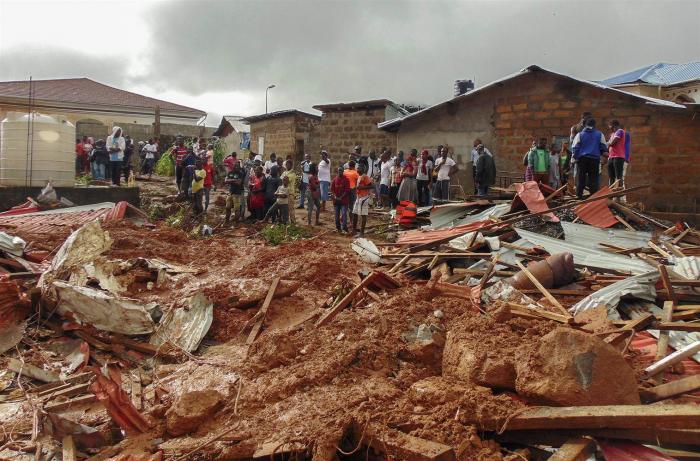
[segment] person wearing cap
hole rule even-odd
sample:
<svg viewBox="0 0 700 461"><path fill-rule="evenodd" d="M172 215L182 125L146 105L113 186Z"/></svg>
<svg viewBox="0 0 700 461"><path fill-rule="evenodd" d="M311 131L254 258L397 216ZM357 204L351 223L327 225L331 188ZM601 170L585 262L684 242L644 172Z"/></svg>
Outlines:
<svg viewBox="0 0 700 461"><path fill-rule="evenodd" d="M329 191L331 180L331 163L328 157L328 153L326 150L322 150L320 154L321 158L317 166L318 172L318 179L320 183L320 189L321 211L326 211L326 202L329 198Z"/></svg>

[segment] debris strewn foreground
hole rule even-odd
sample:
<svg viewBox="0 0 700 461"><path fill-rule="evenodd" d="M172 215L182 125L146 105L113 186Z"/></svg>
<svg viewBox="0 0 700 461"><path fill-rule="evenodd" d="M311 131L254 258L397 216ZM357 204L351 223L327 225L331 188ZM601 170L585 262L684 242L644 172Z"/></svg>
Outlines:
<svg viewBox="0 0 700 461"><path fill-rule="evenodd" d="M477 460L584 459L594 452L602 459L670 459L694 456L700 449L700 323L700 233L684 224L661 223L626 204L608 201L624 192L611 188L582 203L554 191L539 191L527 182L516 189L518 201L452 203L431 209L431 227L400 232L395 242L359 239L351 243L324 235L274 247L251 238L223 233L196 239L177 229L134 222L89 222L76 229L58 248L44 248L36 236L7 228L0 242L0 361L0 459L317 459Z"/></svg>

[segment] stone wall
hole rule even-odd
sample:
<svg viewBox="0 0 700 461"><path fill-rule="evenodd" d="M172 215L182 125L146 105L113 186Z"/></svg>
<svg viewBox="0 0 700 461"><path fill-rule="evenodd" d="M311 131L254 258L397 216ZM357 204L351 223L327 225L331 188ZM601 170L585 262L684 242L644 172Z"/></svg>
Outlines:
<svg viewBox="0 0 700 461"><path fill-rule="evenodd" d="M318 141L321 147L328 151L332 161L335 165L340 161L345 162L348 153L353 151L354 146L361 145L364 153L368 153L372 148L378 152L383 147L387 147L396 153L396 134L377 129L377 124L385 121L386 113L384 106L375 108L350 111L334 111L324 112L320 123L317 128L318 132Z"/></svg>
<svg viewBox="0 0 700 461"><path fill-rule="evenodd" d="M531 72L504 82L491 88L453 101L415 119L404 121L398 132L398 149L423 148L434 149L437 144L449 144L451 154L461 167L466 167L473 141L478 136L494 154L499 175L521 177L523 172L522 159L534 138L569 137L570 127L578 121L582 112L591 111L605 135L609 136L607 126L610 120L617 118L628 128L632 138L631 161L628 173L628 185L635 186L646 184L651 186L629 195L628 199L641 201L650 210L683 213L700 213L700 145L697 141L700 137L700 117L692 111L652 105L643 100L620 93L601 89L563 77L544 72ZM604 168L600 183L607 183L607 174Z"/></svg>

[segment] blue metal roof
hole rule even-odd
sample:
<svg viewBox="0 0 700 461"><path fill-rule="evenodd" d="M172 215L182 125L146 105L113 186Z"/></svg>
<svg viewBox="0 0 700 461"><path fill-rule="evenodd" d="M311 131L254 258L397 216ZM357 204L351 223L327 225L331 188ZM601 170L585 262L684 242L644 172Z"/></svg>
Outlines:
<svg viewBox="0 0 700 461"><path fill-rule="evenodd" d="M599 83L609 86L640 82L655 85L667 86L693 80L700 79L700 61L694 61L682 64L658 63L603 80Z"/></svg>

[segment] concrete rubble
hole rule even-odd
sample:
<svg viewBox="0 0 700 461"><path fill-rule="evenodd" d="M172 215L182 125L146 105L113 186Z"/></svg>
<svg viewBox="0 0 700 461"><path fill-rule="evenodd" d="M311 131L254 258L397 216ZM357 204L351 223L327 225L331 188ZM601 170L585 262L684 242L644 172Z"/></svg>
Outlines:
<svg viewBox="0 0 700 461"><path fill-rule="evenodd" d="M457 202L422 210L412 228L401 228L388 213L373 212L367 238L352 241L323 232L273 247L245 225L231 230L208 221L212 235L141 219L82 223L51 252L37 253L36 236L6 228L0 240L0 459L189 460L307 459L483 460L608 459L673 459L700 455L700 232L682 223L662 223L633 208L639 221L604 229L572 222L581 212L590 223L608 223L619 209L608 205L625 191L616 187L584 201L525 182L499 194L501 199Z"/></svg>

